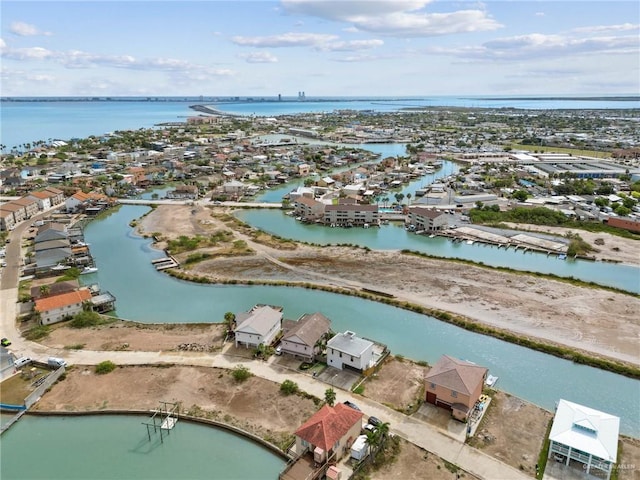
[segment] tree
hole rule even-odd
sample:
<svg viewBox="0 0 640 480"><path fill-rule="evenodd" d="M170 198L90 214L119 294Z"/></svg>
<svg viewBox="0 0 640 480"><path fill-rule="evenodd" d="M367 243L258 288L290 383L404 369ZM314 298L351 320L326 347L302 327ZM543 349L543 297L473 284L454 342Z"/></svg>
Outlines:
<svg viewBox="0 0 640 480"><path fill-rule="evenodd" d="M408 202L409 206L411 202L412 195L413 194L409 193L406 195Z"/></svg>
<svg viewBox="0 0 640 480"><path fill-rule="evenodd" d="M336 397L336 392L332 389L334 388L327 388L325 392L325 402L331 406L335 405Z"/></svg>
<svg viewBox="0 0 640 480"><path fill-rule="evenodd" d="M512 198L513 198L521 202L524 202L528 197L528 192L525 190L518 190L512 194Z"/></svg>
<svg viewBox="0 0 640 480"><path fill-rule="evenodd" d="M224 316L224 322L227 328L228 333L229 332L233 330L233 326L235 321L235 314L232 312L226 312Z"/></svg>
<svg viewBox="0 0 640 480"><path fill-rule="evenodd" d="M252 374L249 369L245 366L241 365L238 365L233 369L232 374L233 378L239 383L246 381L246 380L252 376Z"/></svg>

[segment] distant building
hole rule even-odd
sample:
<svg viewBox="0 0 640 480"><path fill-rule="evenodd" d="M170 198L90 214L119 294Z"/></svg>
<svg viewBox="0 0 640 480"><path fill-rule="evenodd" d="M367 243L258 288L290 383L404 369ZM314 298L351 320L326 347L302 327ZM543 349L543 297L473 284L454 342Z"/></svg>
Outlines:
<svg viewBox="0 0 640 480"><path fill-rule="evenodd" d="M360 204L352 203L344 204L340 203L335 205L327 205L325 208L324 223L328 225L345 226L350 226L379 225L380 218L377 204Z"/></svg>
<svg viewBox="0 0 640 480"><path fill-rule="evenodd" d="M550 442L549 457L561 462L568 466L575 462L582 464L579 471L609 480L612 471L617 459L619 428L620 418L612 415L561 399L558 404L549 437Z"/></svg>

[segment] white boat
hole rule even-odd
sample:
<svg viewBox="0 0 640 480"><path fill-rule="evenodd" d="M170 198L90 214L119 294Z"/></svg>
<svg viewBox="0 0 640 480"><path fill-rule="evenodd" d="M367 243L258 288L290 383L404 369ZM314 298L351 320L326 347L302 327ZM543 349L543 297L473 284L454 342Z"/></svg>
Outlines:
<svg viewBox="0 0 640 480"><path fill-rule="evenodd" d="M87 274L94 273L98 271L98 268L96 267L86 267L79 273L82 274Z"/></svg>
<svg viewBox="0 0 640 480"><path fill-rule="evenodd" d="M465 242L469 245L471 245L475 242L472 240L468 240Z"/></svg>
<svg viewBox="0 0 640 480"><path fill-rule="evenodd" d="M489 387L493 387L497 382L499 377L491 375L487 375L487 377L485 381L485 384Z"/></svg>
<svg viewBox="0 0 640 480"><path fill-rule="evenodd" d="M434 238L435 236L435 234L431 234L430 233L429 238Z"/></svg>
<svg viewBox="0 0 640 480"><path fill-rule="evenodd" d="M69 266L60 264L57 264L57 265L51 268L51 270L55 271L59 271L66 270L72 267Z"/></svg>

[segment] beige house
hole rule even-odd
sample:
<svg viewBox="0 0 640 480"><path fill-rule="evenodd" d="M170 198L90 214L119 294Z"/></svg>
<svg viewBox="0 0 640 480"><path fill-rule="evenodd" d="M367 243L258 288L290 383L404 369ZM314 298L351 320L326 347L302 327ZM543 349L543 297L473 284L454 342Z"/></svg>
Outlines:
<svg viewBox="0 0 640 480"><path fill-rule="evenodd" d="M48 187L44 189L44 192L47 192L51 194L51 205L53 206L58 205L64 202L64 193L62 190L52 187Z"/></svg>
<svg viewBox="0 0 640 480"><path fill-rule="evenodd" d="M489 369L444 354L425 376L426 402L451 410L452 416L458 420L465 421L472 411L481 394Z"/></svg>
<svg viewBox="0 0 640 480"><path fill-rule="evenodd" d="M6 203L0 207L3 212L3 217L5 212L12 212L13 214L14 224L17 224L25 220L26 216L26 211L24 206L17 204L13 201Z"/></svg>
<svg viewBox="0 0 640 480"><path fill-rule="evenodd" d="M444 229L448 224L448 215L447 215L440 211L435 209L420 207L413 207L409 209L409 223L415 226L416 231L424 230L425 231L436 231Z"/></svg>
<svg viewBox="0 0 640 480"><path fill-rule="evenodd" d="M379 216L378 205L349 203L341 203L334 205L327 205L325 208L324 223L328 225L345 226L350 226L379 225Z"/></svg>
<svg viewBox="0 0 640 480"><path fill-rule="evenodd" d="M286 320L283 324L284 333L280 345L282 352L302 358L308 361L312 361L320 349L318 344L321 340L330 330L330 320L321 313L315 313L313 314L305 314L296 321Z"/></svg>
<svg viewBox="0 0 640 480"><path fill-rule="evenodd" d="M18 205L23 206L25 210L25 218L28 219L35 215L39 213L40 209L39 203L37 199L30 196L26 196L28 197L23 197L19 199L13 200L11 203Z"/></svg>
<svg viewBox="0 0 640 480"><path fill-rule="evenodd" d="M16 222L15 221L14 214L13 210L5 209L3 204L0 208L0 230L8 230L12 229Z"/></svg>
<svg viewBox="0 0 640 480"><path fill-rule="evenodd" d="M312 198L301 196L295 200L295 213L301 217L305 221L314 221L324 218L325 204Z"/></svg>
<svg viewBox="0 0 640 480"><path fill-rule="evenodd" d="M29 196L33 198L38 202L40 210L47 210L52 207L51 201L52 195L44 191L33 191Z"/></svg>

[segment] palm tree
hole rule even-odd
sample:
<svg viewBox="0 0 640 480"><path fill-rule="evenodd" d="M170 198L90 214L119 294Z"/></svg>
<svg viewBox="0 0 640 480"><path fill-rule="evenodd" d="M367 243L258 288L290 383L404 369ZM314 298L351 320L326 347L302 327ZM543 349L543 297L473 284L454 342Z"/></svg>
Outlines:
<svg viewBox="0 0 640 480"><path fill-rule="evenodd" d="M332 406L335 404L336 396L336 392L332 389L334 388L327 388L325 392L325 399L326 403Z"/></svg>
<svg viewBox="0 0 640 480"><path fill-rule="evenodd" d="M410 203L412 195L411 193L408 193L406 196L408 200L408 204L410 205Z"/></svg>

